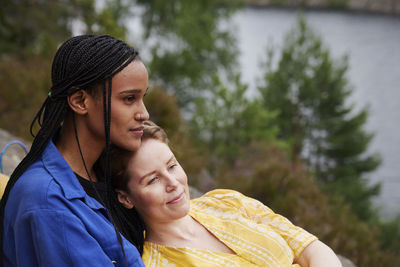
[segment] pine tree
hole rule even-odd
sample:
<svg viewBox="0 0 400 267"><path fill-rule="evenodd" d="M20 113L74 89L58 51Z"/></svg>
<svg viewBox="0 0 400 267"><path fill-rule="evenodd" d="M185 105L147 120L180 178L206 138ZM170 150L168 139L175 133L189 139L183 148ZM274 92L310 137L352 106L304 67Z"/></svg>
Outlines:
<svg viewBox="0 0 400 267"><path fill-rule="evenodd" d="M231 166L238 156L240 150L254 140L270 143L276 139L277 128L272 123L275 115L264 108L257 99L249 99L244 97L249 87L241 81L240 75L236 74L231 84L226 85L222 83L218 77L214 76L213 83L206 96L197 98L195 102L196 111L193 116L190 122L192 136L207 147L210 154L208 168L213 177L218 166L223 164Z"/></svg>
<svg viewBox="0 0 400 267"><path fill-rule="evenodd" d="M369 144L373 136L363 129L369 114L365 108L357 112L348 102L352 89L346 78L346 73L348 66L346 57L339 61L332 60L328 49L324 47L320 39L307 25L304 19L300 16L297 28L293 29L286 37L281 57L276 68L273 70L273 53L270 48L266 65L267 69L264 78L264 84L258 87L266 108L278 111L277 124L280 129L279 137L289 142L291 147L291 156L294 164L300 160L304 161L317 180L329 195L335 200L348 202L355 213L362 219L370 219L374 213L371 203L371 198L379 193L379 185L368 185L365 174L376 169L380 163L379 156L367 153Z"/></svg>

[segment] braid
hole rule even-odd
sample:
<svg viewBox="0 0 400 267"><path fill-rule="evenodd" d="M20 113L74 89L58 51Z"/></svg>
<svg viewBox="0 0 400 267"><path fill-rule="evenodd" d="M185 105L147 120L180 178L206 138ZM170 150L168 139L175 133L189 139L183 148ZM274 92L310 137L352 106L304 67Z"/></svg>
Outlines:
<svg viewBox="0 0 400 267"><path fill-rule="evenodd" d="M107 35L81 35L72 38L63 43L57 51L53 60L52 68L51 72L52 76L52 86L49 94L33 120L30 127L30 131L34 138L30 151L13 172L9 180L2 199L0 203L0 247L2 255L4 210L10 191L19 178L27 169L32 164L37 160L44 150L49 142L55 135L60 127L69 109L67 97L79 90L85 90L93 87L94 85L103 83L103 99L105 104L106 81L108 81L108 98L107 105L104 110L104 120L106 140L106 151L108 151L110 143L111 81L112 77L122 70L136 58L138 54L136 50L129 46L124 42ZM106 166L105 175L105 180L110 192L107 198L112 199L112 191L109 181L109 172ZM35 136L33 133L33 129L36 123L40 126L39 130ZM122 247L122 239L117 231L118 239ZM106 162L109 162L109 157L107 153ZM116 217L111 211L111 218Z"/></svg>

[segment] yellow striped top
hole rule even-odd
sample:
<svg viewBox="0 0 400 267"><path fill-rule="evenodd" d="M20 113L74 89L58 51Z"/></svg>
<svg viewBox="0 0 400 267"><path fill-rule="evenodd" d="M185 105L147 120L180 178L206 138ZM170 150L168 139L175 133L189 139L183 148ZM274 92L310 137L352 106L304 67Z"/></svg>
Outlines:
<svg viewBox="0 0 400 267"><path fill-rule="evenodd" d="M286 218L274 212L257 200L247 197L240 193L232 190L219 189L211 191L199 198L191 200L190 215L200 223L222 242L237 254L232 254L187 247L171 247L145 242L142 258L146 266L165 266L169 267L178 266L283 266L299 266L293 263L306 246L318 238L303 229L294 225Z"/></svg>

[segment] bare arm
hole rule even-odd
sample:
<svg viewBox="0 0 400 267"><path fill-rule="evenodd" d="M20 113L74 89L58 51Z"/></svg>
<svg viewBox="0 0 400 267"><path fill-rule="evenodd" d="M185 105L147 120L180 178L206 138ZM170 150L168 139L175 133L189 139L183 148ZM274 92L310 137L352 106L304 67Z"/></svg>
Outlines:
<svg viewBox="0 0 400 267"><path fill-rule="evenodd" d="M327 267L341 267L342 265L339 259L333 251L332 249L322 242L317 240L309 244L301 253L297 258L294 263L300 264L303 267L316 267L320 266Z"/></svg>

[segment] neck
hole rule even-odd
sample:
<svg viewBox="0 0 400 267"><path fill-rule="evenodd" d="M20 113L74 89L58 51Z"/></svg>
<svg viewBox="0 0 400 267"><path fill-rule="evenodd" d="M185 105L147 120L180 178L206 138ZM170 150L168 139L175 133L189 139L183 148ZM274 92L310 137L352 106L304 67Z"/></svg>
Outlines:
<svg viewBox="0 0 400 267"><path fill-rule="evenodd" d="M163 223L153 224L155 223L148 223L145 219L146 227L146 241L163 245L167 245L169 246L180 243L186 241L190 241L194 240L197 236L198 231L197 230L199 225L191 216L187 215L180 219L169 222Z"/></svg>
<svg viewBox="0 0 400 267"><path fill-rule="evenodd" d="M97 181L97 178L93 169L94 164L100 156L104 147L104 140L100 141L100 140L92 137L94 136L88 133L87 126L78 120L76 122L77 132L82 153L84 161L87 168L87 172L83 162L76 139L72 119L70 118L65 120L59 136L56 143L56 147L74 172L78 174L82 177L88 180Z"/></svg>

